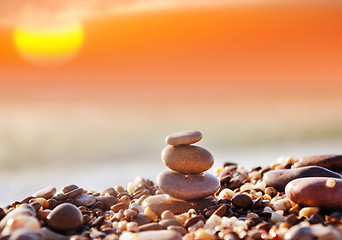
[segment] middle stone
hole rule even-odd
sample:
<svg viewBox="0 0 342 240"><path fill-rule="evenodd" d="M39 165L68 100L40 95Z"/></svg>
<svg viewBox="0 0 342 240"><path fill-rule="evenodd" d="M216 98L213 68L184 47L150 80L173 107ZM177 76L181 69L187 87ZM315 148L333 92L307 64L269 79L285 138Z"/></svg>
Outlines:
<svg viewBox="0 0 342 240"><path fill-rule="evenodd" d="M182 145L178 146L168 146L163 150L161 155L162 159L167 167L177 172L185 174L195 174L204 172L211 168L214 163L214 159L212 155L209 151L204 148L198 146L190 145Z"/></svg>

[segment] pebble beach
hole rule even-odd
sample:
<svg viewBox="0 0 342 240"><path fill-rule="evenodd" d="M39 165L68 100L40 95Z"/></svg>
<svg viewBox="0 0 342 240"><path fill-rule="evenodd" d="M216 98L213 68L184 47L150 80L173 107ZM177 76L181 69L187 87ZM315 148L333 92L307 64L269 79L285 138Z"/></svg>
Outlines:
<svg viewBox="0 0 342 240"><path fill-rule="evenodd" d="M208 170L214 165L214 156L199 143L203 135L197 131L187 131L169 135L166 139L167 146L162 152L162 160L165 165L156 182L148 178L137 177L126 185L115 185L101 191L87 190L75 184L67 185L58 190L53 186L48 186L22 199L18 199L0 209L0 223L1 239L19 240L68 239L116 239L120 240L137 239L181 239L185 240L200 239L271 239L275 240L308 239L342 239L342 177L342 155L315 155L296 158L290 157L283 157L263 167L257 166L248 170L236 162L226 162L209 173Z"/></svg>

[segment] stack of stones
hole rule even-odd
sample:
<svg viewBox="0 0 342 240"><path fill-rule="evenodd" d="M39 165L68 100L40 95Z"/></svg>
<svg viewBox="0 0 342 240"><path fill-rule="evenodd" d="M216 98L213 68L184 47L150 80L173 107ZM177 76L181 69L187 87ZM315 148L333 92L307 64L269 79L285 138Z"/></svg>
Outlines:
<svg viewBox="0 0 342 240"><path fill-rule="evenodd" d="M157 182L158 187L167 194L159 196L155 196L144 202L158 214L166 210L171 210L175 213L180 213L192 208L197 209L205 208L209 204L213 203L217 199L208 197L220 189L220 182L215 176L209 173L205 172L213 166L214 159L211 153L203 147L192 145L202 139L202 134L198 131L187 131L173 134L166 137L166 143L170 145L162 151L162 159L168 168L159 175Z"/></svg>

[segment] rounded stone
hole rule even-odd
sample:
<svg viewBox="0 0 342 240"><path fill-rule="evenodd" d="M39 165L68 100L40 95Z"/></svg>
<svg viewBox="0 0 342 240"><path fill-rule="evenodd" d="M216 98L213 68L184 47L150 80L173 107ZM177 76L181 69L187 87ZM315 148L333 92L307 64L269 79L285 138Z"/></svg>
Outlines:
<svg viewBox="0 0 342 240"><path fill-rule="evenodd" d="M120 236L120 240L130 240L134 239L141 240L149 240L153 239L166 240L180 240L182 239L182 235L175 231L169 230L153 230L151 231L145 231L136 233L132 233L127 231L123 234Z"/></svg>
<svg viewBox="0 0 342 240"><path fill-rule="evenodd" d="M247 195L245 194L236 194L232 199L232 204L237 208L248 209L252 207L253 203L252 199Z"/></svg>
<svg viewBox="0 0 342 240"><path fill-rule="evenodd" d="M48 187L44 188L37 192L33 194L34 197L41 198L49 199L49 198L53 197L56 192L56 188L54 187Z"/></svg>
<svg viewBox="0 0 342 240"><path fill-rule="evenodd" d="M295 164L294 162L294 167L299 168L299 167L308 166L312 165L319 166L335 171L341 171L342 169L342 155L315 155L313 156L306 156L298 159L298 160Z"/></svg>
<svg viewBox="0 0 342 240"><path fill-rule="evenodd" d="M68 203L64 203L59 205L50 212L46 219L46 223L48 227L59 232L64 232L64 233L69 231L78 229L82 224L82 215L80 211L77 207L72 204Z"/></svg>
<svg viewBox="0 0 342 240"><path fill-rule="evenodd" d="M79 206L84 206L88 207L93 205L96 201L95 197L93 195L87 194L82 194L78 195L78 196L74 198L75 202L76 205Z"/></svg>
<svg viewBox="0 0 342 240"><path fill-rule="evenodd" d="M162 213L167 210L171 211L174 215L180 214L186 212L191 209L200 210L202 210L207 207L216 204L217 200L217 199L212 197L194 200L190 201L186 201L178 199L173 198L166 194L160 194L162 195L157 195L148 197L148 198L143 201L142 205L144 208L148 207L160 217Z"/></svg>
<svg viewBox="0 0 342 240"><path fill-rule="evenodd" d="M189 131L185 131L172 134L167 136L165 140L167 144L175 146L182 145L187 145L192 144L198 142L202 139L202 133L198 131L195 131L191 130Z"/></svg>
<svg viewBox="0 0 342 240"><path fill-rule="evenodd" d="M218 179L213 175L209 173L205 173L190 175L185 175L169 170L165 170L158 176L157 183L160 189L171 196L178 199L187 200L191 200L203 198L213 194L220 188L220 183Z"/></svg>
<svg viewBox="0 0 342 240"><path fill-rule="evenodd" d="M296 179L288 183L285 189L286 196L292 201L303 206L314 207L318 207L324 209L338 211L342 211L342 206L341 202L342 196L342 179L322 177L311 177L305 178Z"/></svg>
<svg viewBox="0 0 342 240"><path fill-rule="evenodd" d="M212 155L209 151L204 148L198 146L188 145L182 145L180 146L169 146L165 148L162 152L161 156L166 166L172 170L180 173L187 174L194 174L201 173L211 168L214 163L214 159Z"/></svg>
<svg viewBox="0 0 342 240"><path fill-rule="evenodd" d="M295 179L309 177L325 177L342 178L341 175L328 169L322 167L316 166L306 166L308 167L304 167L293 169L273 170L268 172L264 174L263 180L264 180L267 186L269 186L273 187L279 191L282 192L284 191L286 185L291 181Z"/></svg>

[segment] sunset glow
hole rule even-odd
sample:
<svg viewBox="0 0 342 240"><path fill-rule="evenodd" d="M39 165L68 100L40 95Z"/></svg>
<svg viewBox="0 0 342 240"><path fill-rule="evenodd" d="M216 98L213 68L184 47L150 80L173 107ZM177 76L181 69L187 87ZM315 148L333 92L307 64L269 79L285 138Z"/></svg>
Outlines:
<svg viewBox="0 0 342 240"><path fill-rule="evenodd" d="M17 49L23 58L33 63L42 64L52 64L65 62L73 58L82 46L84 35L82 26L79 24L67 24L63 25L33 26L35 25L27 26L19 26L14 29L14 41Z"/></svg>

